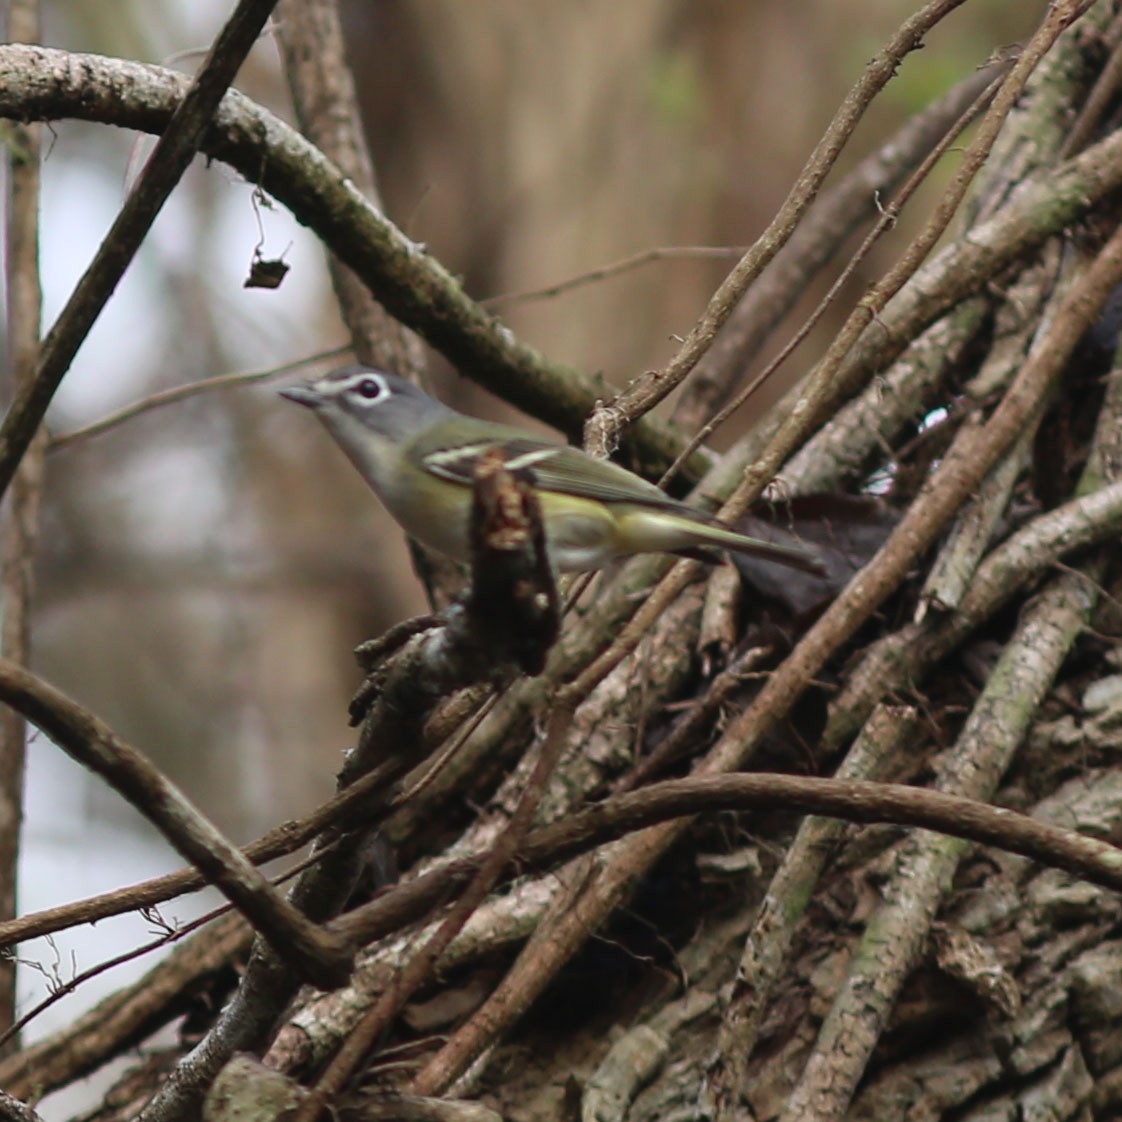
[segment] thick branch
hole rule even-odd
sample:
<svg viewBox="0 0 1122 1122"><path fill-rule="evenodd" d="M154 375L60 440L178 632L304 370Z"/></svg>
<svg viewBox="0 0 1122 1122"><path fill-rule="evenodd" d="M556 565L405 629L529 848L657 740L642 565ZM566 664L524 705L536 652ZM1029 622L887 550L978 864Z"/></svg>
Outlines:
<svg viewBox="0 0 1122 1122"><path fill-rule="evenodd" d="M24 715L80 764L99 774L161 831L170 844L212 882L217 885L301 976L327 989L341 984L349 974L352 957L346 943L318 929L274 891L262 874L226 839L146 757L119 739L103 722L19 666L0 659L0 699Z"/></svg>
<svg viewBox="0 0 1122 1122"><path fill-rule="evenodd" d="M903 785L760 773L751 775L699 776L660 783L604 801L529 834L511 870L538 872L632 833L672 819L718 810L778 808L865 823L887 823L924 828L1013 852L1053 867L1062 868L1089 881L1122 893L1122 850L1117 845L1040 822L1019 813L948 794ZM481 855L460 859L438 868L333 921L330 927L367 944L413 922L473 874Z"/></svg>
<svg viewBox="0 0 1122 1122"><path fill-rule="evenodd" d="M596 401L609 390L600 379L586 379L573 369L549 362L466 295L454 276L389 222L320 151L270 113L231 90L214 113L200 150L229 164L249 181L260 185L310 228L339 259L356 272L387 311L419 334L468 375L512 403L575 438ZM127 61L42 48L0 46L0 114L18 119L47 120L74 118L160 133L182 98L187 82L174 71ZM679 450L679 441L668 427L649 419L629 433L624 443L644 465L663 470ZM706 463L702 456L690 466L699 477Z"/></svg>

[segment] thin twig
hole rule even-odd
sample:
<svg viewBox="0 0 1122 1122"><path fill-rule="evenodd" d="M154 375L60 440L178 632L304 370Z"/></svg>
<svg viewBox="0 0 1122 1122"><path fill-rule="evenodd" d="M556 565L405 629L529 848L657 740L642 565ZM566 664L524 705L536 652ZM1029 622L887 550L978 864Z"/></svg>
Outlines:
<svg viewBox="0 0 1122 1122"><path fill-rule="evenodd" d="M711 435L767 382L798 347L821 319L880 238L894 227L904 206L928 177L937 163L960 134L991 101L1002 80L997 77L959 116L907 179L891 202L881 208L878 219L821 300L791 338L751 381L697 431L659 481L659 485L665 487L669 481ZM887 289L877 306L883 306L891 294Z"/></svg>
<svg viewBox="0 0 1122 1122"><path fill-rule="evenodd" d="M878 199L889 197L976 98L1009 63L997 61L967 76L940 98L916 114L834 186L818 197L781 251L741 299L709 351L699 361L674 408L673 418L685 431L693 432L722 404L785 315L797 304L822 268L840 252L863 223L876 216Z"/></svg>
<svg viewBox="0 0 1122 1122"><path fill-rule="evenodd" d="M198 993L200 985L244 955L252 939L252 931L237 912L178 944L163 960L132 983L113 992L86 1011L74 1017L59 1030L23 1047L19 1052L0 1061L0 1084L17 1095L38 1097L94 1071L130 1045L145 1028L165 1023L187 994Z"/></svg>
<svg viewBox="0 0 1122 1122"><path fill-rule="evenodd" d="M921 45L925 34L964 0L932 0L907 20L869 63L856 85L847 95L772 222L716 290L703 313L665 368L636 380L613 399L597 409L586 424L585 444L595 452L615 447L620 430L663 400L690 372L712 344L720 327L726 322L743 293L789 239L871 102L895 73L903 58Z"/></svg>
<svg viewBox="0 0 1122 1122"><path fill-rule="evenodd" d="M1025 46L1003 80L947 188L925 224L896 263L857 305L808 379L793 409L746 474L741 484L721 514L727 518L735 518L755 501L782 463L818 424L846 387L837 374L847 356L890 299L915 272L947 228L970 183L992 147L1002 125L1020 97L1032 72L1062 33L1089 5L1091 0L1061 0L1051 5L1039 28Z"/></svg>
<svg viewBox="0 0 1122 1122"><path fill-rule="evenodd" d="M159 391L78 429L50 435L47 450L52 453L74 444L109 431L143 414L207 393L250 385L297 371L309 365L348 354L352 348L342 346L264 370L230 373Z"/></svg>
<svg viewBox="0 0 1122 1122"><path fill-rule="evenodd" d="M480 300L480 306L491 309L555 297L576 288L610 279L654 262L672 260L710 260L742 256L745 247L707 246L665 246L652 248L586 271L564 280L538 288L499 294Z"/></svg>
<svg viewBox="0 0 1122 1122"><path fill-rule="evenodd" d="M0 950L83 923L94 923L112 916L151 907L207 886L208 880L195 868L185 868L131 886L15 918L0 925ZM257 865L291 854L331 828L345 829L354 824L355 810L361 808L364 825L368 825L376 814L365 805L374 791L386 783L384 768L367 774L301 819L280 824L243 849L246 859Z"/></svg>
<svg viewBox="0 0 1122 1122"><path fill-rule="evenodd" d="M79 972L51 991L48 996L24 1012L19 1018L0 1038L0 1047L16 1033L20 1032L40 1015L57 1003L70 995L87 982L121 965L135 961L152 952L184 938L220 917L233 911L230 905L226 905L197 918L183 926L96 964Z"/></svg>
<svg viewBox="0 0 1122 1122"><path fill-rule="evenodd" d="M404 1004L431 975L440 957L473 913L495 886L522 846L565 744L566 736L573 714L570 708L559 707L551 714L549 727L533 774L507 827L481 861L469 885L452 906L437 929L405 966L375 1004L363 1017L319 1080L293 1122L313 1122L349 1078Z"/></svg>

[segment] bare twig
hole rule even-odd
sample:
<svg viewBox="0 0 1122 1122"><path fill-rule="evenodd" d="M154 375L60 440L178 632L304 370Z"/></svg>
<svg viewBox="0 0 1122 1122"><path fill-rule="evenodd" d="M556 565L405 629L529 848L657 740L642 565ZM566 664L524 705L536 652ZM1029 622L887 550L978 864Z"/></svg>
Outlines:
<svg viewBox="0 0 1122 1122"><path fill-rule="evenodd" d="M264 370L230 373L159 391L78 429L50 435L47 450L52 453L74 444L107 432L145 413L207 393L246 386L294 372L312 364L345 355L352 349L346 345Z"/></svg>
<svg viewBox="0 0 1122 1122"><path fill-rule="evenodd" d="M921 334L887 370L842 408L791 457L783 467L783 481L801 495L836 490L863 478L874 463L883 461L887 450L920 421L939 388L957 366L987 320L990 302L984 295L972 296Z"/></svg>
<svg viewBox="0 0 1122 1122"><path fill-rule="evenodd" d="M994 80L956 120L919 163L892 201L881 208L876 222L818 304L781 349L751 381L698 430L660 480L660 485L665 486L669 480L700 446L762 386L766 383L798 347L824 315L850 278L872 250L877 240L894 227L904 206L924 182L940 159L959 135L992 99L1000 83L1000 78ZM883 306L892 293L887 288L878 301L878 306ZM931 237L927 249L935 242ZM914 259L917 266L920 257Z"/></svg>
<svg viewBox="0 0 1122 1122"><path fill-rule="evenodd" d="M136 961L148 954L187 937L197 930L231 913L231 905L225 905L220 908L198 917L182 927L169 928L164 934L76 973L59 984L50 986L48 996L24 1012L0 1040L1 1045L16 1033L20 1032L44 1012L94 978L127 963ZM223 942L223 932L215 936L215 942Z"/></svg>
<svg viewBox="0 0 1122 1122"><path fill-rule="evenodd" d="M860 225L877 214L878 200L889 195L991 83L996 68L988 66L964 78L946 94L914 116L872 154L816 200L781 251L741 299L709 351L699 361L676 406L673 419L690 433L726 401L731 389L779 322L803 295L816 274L837 253Z"/></svg>
<svg viewBox="0 0 1122 1122"><path fill-rule="evenodd" d="M1117 14L1103 35L1104 42L1110 47L1110 56L1080 110L1063 145L1062 155L1067 156L1079 151L1089 142L1096 128L1100 126L1122 82L1122 14Z"/></svg>
<svg viewBox="0 0 1122 1122"><path fill-rule="evenodd" d="M1057 827L1005 808L991 807L968 798L906 785L763 773L729 775L695 775L685 779L669 780L604 800L530 833L521 847L511 872L536 872L549 869L584 852L668 820L721 809L775 807L855 822L897 824L929 829L1026 856L1045 865L1065 869L1090 882L1122 892L1122 849L1113 843ZM334 920L330 926L357 941L370 942L419 919L473 876L484 854L474 854L443 865Z"/></svg>
<svg viewBox="0 0 1122 1122"><path fill-rule="evenodd" d="M135 1041L140 1030L163 1023L185 996L198 990L199 981L220 971L247 949L253 935L239 913L232 913L173 949L166 958L131 984L117 990L65 1025L62 1029L24 1047L21 1051L0 1061L0 1083L11 1092L23 1096L39 1096L97 1069Z"/></svg>
<svg viewBox="0 0 1122 1122"><path fill-rule="evenodd" d="M16 918L0 925L0 950L83 923L92 923L113 916L150 907L206 886L207 879L194 868L186 868L138 884ZM367 806L371 793L386 783L384 772L380 769L364 776L300 820L283 823L244 848L244 856L256 866L297 851L327 829L343 831L355 824L356 807L360 810L362 825L368 825L374 817Z"/></svg>
<svg viewBox="0 0 1122 1122"><path fill-rule="evenodd" d="M481 300L480 305L488 309L551 298L583 286L604 281L654 262L678 260L708 260L742 256L744 247L704 246L665 246L652 248L586 271L575 276L552 284L532 289L495 295Z"/></svg>
<svg viewBox="0 0 1122 1122"><path fill-rule="evenodd" d="M567 730L572 718L572 710L558 707L551 715L550 726L533 774L513 817L490 851L481 861L467 888L451 908L437 929L407 964L351 1034L318 1083L313 1094L302 1108L295 1122L314 1122L334 1094L338 1093L372 1046L404 1004L430 976L441 956L472 914L495 886L523 843L565 743Z"/></svg>
<svg viewBox="0 0 1122 1122"><path fill-rule="evenodd" d="M916 621L921 621L930 607L945 611L957 608L1002 516L1045 411L1046 402L1041 403L1013 445L983 481L976 496L965 506L927 573L916 610ZM1045 248L1040 265L1026 270L1010 293L996 320L994 341L981 368L968 385L965 398L979 402L1007 387L1031 346L1033 338L1048 328L1052 317L1051 309L1059 305L1064 291L1057 284L1061 255L1060 247L1054 243ZM1067 282L1079 273L1080 264L1075 260L1069 263Z"/></svg>
<svg viewBox="0 0 1122 1122"><path fill-rule="evenodd" d="M721 707L727 703L738 688L743 688L746 678L766 661L772 653L769 648L749 648L729 666L714 677L704 696L698 699L675 725L654 751L640 760L616 785L613 793L620 794L637 788L657 777L660 772L695 748L703 733L714 721Z"/></svg>
<svg viewBox="0 0 1122 1122"><path fill-rule="evenodd" d="M748 286L789 239L870 103L893 75L903 58L921 45L924 35L964 0L932 0L907 20L870 62L814 150L773 221L724 280L673 359L663 369L636 380L614 399L598 408L586 424L585 445L599 452L615 447L620 429L661 402L693 369L700 358L706 352Z"/></svg>
<svg viewBox="0 0 1122 1122"><path fill-rule="evenodd" d="M999 522L1005 512L1017 478L1023 466L1026 453L1030 448L1044 410L1041 408L1009 451L984 479L974 499L963 509L929 570L919 597L915 618L920 622L931 608L948 612L958 606L981 558L988 549Z"/></svg>
<svg viewBox="0 0 1122 1122"><path fill-rule="evenodd" d="M971 182L991 148L1004 121L1020 97L1032 72L1062 33L1089 5L1089 0L1060 0L1051 5L1041 24L1008 72L963 157L960 165L934 211L893 268L863 298L832 341L825 355L816 365L794 408L753 464L724 513L734 517L753 503L784 460L820 422L847 386L839 375L842 365L867 327L918 268L946 229Z"/></svg>

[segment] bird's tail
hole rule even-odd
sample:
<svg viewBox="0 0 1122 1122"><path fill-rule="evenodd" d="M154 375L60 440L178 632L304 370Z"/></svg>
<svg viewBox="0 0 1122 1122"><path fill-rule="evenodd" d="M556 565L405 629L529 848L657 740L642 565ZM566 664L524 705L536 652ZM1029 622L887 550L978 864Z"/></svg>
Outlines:
<svg viewBox="0 0 1122 1122"><path fill-rule="evenodd" d="M714 520L692 511L687 515L660 510L656 519L644 519L648 524L643 530L653 535L662 535L663 540L647 547L711 562L715 560L711 549L729 550L779 564L822 577L826 572L824 564L812 549L798 545L773 542L746 536ZM637 509L629 518L643 517L643 512Z"/></svg>

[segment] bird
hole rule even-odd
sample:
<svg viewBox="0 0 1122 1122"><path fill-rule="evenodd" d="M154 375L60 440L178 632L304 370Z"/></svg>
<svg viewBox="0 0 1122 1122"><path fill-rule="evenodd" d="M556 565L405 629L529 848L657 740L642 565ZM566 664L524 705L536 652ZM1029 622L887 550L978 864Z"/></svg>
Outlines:
<svg viewBox="0 0 1122 1122"><path fill-rule="evenodd" d="M406 534L458 562L470 562L470 516L476 467L482 455L500 453L505 467L528 478L540 504L549 560L559 572L593 571L637 553L661 552L712 561L721 559L716 550L729 550L821 575L822 565L812 553L797 546L769 542L741 535L702 511L674 499L648 481L611 461L597 459L570 445L548 441L514 427L486 421L457 412L398 375L363 365L352 365L278 391L284 398L312 410Z"/></svg>

